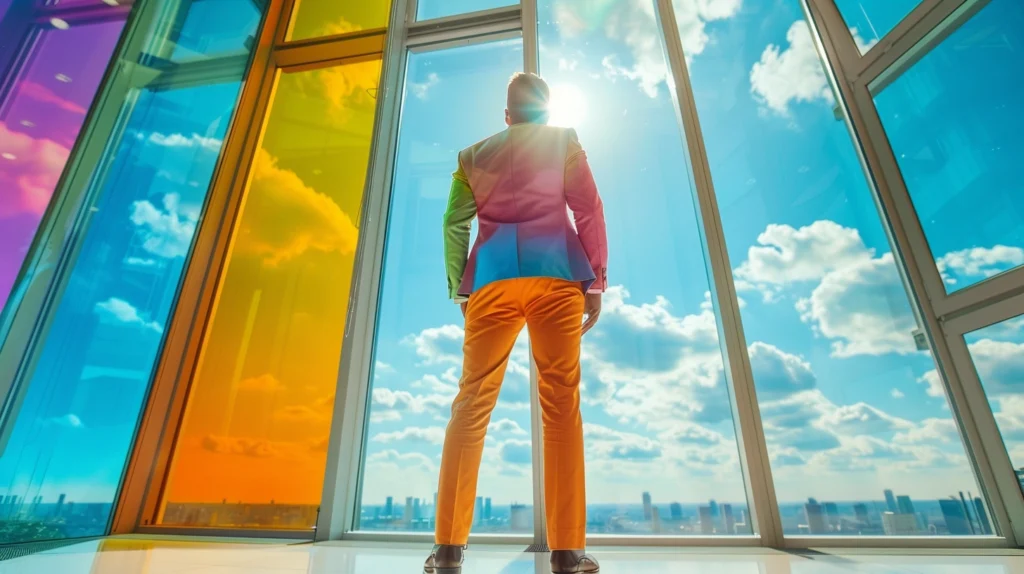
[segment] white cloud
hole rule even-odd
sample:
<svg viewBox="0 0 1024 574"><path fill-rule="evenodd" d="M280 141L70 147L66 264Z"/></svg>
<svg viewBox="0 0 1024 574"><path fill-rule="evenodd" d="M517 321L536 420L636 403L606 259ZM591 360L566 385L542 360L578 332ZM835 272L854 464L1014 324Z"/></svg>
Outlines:
<svg viewBox="0 0 1024 574"><path fill-rule="evenodd" d="M524 436L528 434L517 422L506 418L495 422L491 422L488 428L488 432L493 433L497 433Z"/></svg>
<svg viewBox="0 0 1024 574"><path fill-rule="evenodd" d="M154 321L148 321L143 318L135 307L123 299L112 297L104 301L97 303L94 308L101 318L129 325L135 326L158 333L162 333L163 329L161 325Z"/></svg>
<svg viewBox="0 0 1024 574"><path fill-rule="evenodd" d="M423 359L423 365L433 365L447 363L462 365L462 346L465 333L462 327L450 324L442 326L425 329L418 334L407 337L404 342L413 345L418 356Z"/></svg>
<svg viewBox="0 0 1024 574"><path fill-rule="evenodd" d="M790 104L796 102L813 102L818 101L831 105L834 99L816 49L807 23L802 20L793 23L786 35L788 45L784 48L774 44L767 46L762 54L759 62L755 63L750 73L751 90L756 100L769 109L784 116L790 115Z"/></svg>
<svg viewBox="0 0 1024 574"><path fill-rule="evenodd" d="M905 397L905 395L901 390L894 388L893 388L890 393L891 396L896 399L901 399Z"/></svg>
<svg viewBox="0 0 1024 574"><path fill-rule="evenodd" d="M998 245L990 248L982 248L978 247L949 253L939 258L937 262L938 267L946 282L951 285L956 284L963 279L970 279L987 278L1019 266L1024 265L1024 248Z"/></svg>
<svg viewBox="0 0 1024 574"><path fill-rule="evenodd" d="M910 354L918 352L913 336L918 324L909 306L903 285L891 254L886 254L879 258L859 261L827 274L808 299L802 299L796 304L802 319L813 326L817 333L832 340L832 357L845 358L860 355L880 355L889 353Z"/></svg>
<svg viewBox="0 0 1024 574"><path fill-rule="evenodd" d="M379 466L389 466L399 469L411 467L419 467L427 471L433 471L436 467L433 461L427 456L420 453L412 452L401 453L396 450L386 450L368 456L367 461L368 465Z"/></svg>
<svg viewBox="0 0 1024 574"><path fill-rule="evenodd" d="M419 414L424 413L433 414L436 418L447 419L454 394L444 394L414 395L408 391L396 390L385 388L375 388L372 393L371 418L374 422L396 421L401 419L404 412Z"/></svg>
<svg viewBox="0 0 1024 574"><path fill-rule="evenodd" d="M63 416L55 417L47 420L48 423L59 427L74 429L81 429L86 427L78 416L71 413L69 413Z"/></svg>
<svg viewBox="0 0 1024 574"><path fill-rule="evenodd" d="M830 220L820 220L798 229L788 225L770 224L757 238L758 245L749 248L747 259L736 269L735 274L741 285L761 290L766 301L775 300L782 287L797 283L821 280L828 273L872 258L874 252L866 247L858 230L844 227Z"/></svg>
<svg viewBox="0 0 1024 574"><path fill-rule="evenodd" d="M379 433L372 438L373 442L390 443L401 442L440 445L444 444L445 433L445 429L440 427L408 427L401 430L393 432Z"/></svg>
<svg viewBox="0 0 1024 574"><path fill-rule="evenodd" d="M420 83L410 82L410 89L415 97L422 100L427 100L430 90L440 83L440 79L437 73L429 73L425 82Z"/></svg>
<svg viewBox="0 0 1024 574"><path fill-rule="evenodd" d="M755 378L757 394L760 400L774 400L816 387L817 381L809 363L801 358L783 351L774 346L761 342L755 342L748 347L748 353Z"/></svg>
<svg viewBox="0 0 1024 574"><path fill-rule="evenodd" d="M149 135L148 141L153 144L165 147L190 148L199 148L218 153L223 142L220 139L205 137L195 133L188 136L178 133L168 134L170 135L154 132Z"/></svg>
<svg viewBox="0 0 1024 574"><path fill-rule="evenodd" d="M643 91L651 97L657 97L661 84L666 81L668 70L660 37L660 29L655 16L654 3L646 0L622 0L584 5L580 3L557 0L554 6L555 19L563 37L574 37L587 32L602 31L609 39L620 42L630 50L631 62L624 62L612 55L605 57L602 63L607 76L613 78L622 77L637 82ZM731 18L739 12L742 0L674 0L673 4L684 50L689 59L704 52L710 41L706 28L709 22Z"/></svg>
<svg viewBox="0 0 1024 574"><path fill-rule="evenodd" d="M532 445L530 441L516 440L508 440L501 444L498 450L499 455L502 462L515 465L528 465L532 464Z"/></svg>
<svg viewBox="0 0 1024 574"><path fill-rule="evenodd" d="M380 361L376 361L375 366L376 371L374 372L377 374L391 374L395 372L394 367L387 363Z"/></svg>
<svg viewBox="0 0 1024 574"><path fill-rule="evenodd" d="M179 197L175 194L168 194L163 197L163 209L158 208L147 200L133 202L130 220L137 228L142 241L142 247L146 251L160 257L171 258L184 257L188 252L196 227L198 216L190 210L181 208Z"/></svg>

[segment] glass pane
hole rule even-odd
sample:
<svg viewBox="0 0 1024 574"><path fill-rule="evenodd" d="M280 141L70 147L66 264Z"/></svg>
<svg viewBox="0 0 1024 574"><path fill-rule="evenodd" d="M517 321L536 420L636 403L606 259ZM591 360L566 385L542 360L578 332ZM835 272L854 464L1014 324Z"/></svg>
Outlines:
<svg viewBox="0 0 1024 574"><path fill-rule="evenodd" d="M105 5L99 12L117 15L113 19L99 23L75 24L62 29L49 25L36 26L31 10L18 5L0 19L0 36L4 37L4 46L0 46L0 72L13 79L9 90L0 93L0 187L0 266L0 311L3 308L75 141L125 23L126 12ZM9 38L11 47L23 43L32 47L24 52L4 50Z"/></svg>
<svg viewBox="0 0 1024 574"><path fill-rule="evenodd" d="M862 54L867 52L875 44L904 19L922 0L835 0L837 6L855 39L856 43Z"/></svg>
<svg viewBox="0 0 1024 574"><path fill-rule="evenodd" d="M746 3L727 13L707 14L685 6L677 9L684 45L690 46L690 71L734 275L741 300L741 312L785 534L794 535L925 535L963 534L950 520L944 500L979 491L944 394L928 395L925 381L935 376L932 358L915 344L917 324L869 188L846 128L832 113L835 104L798 0L786 0L770 5Z"/></svg>
<svg viewBox="0 0 1024 574"><path fill-rule="evenodd" d="M1024 184L1019 174L1020 158L1024 156L1024 117L1018 112L1024 66L1024 5L1015 0L994 0L875 97L877 108L901 169L908 190L948 292L954 292L1024 264Z"/></svg>
<svg viewBox="0 0 1024 574"><path fill-rule="evenodd" d="M426 20L445 17L518 4L518 0L418 0L417 11L417 20Z"/></svg>
<svg viewBox="0 0 1024 574"><path fill-rule="evenodd" d="M456 395L462 364L463 320L458 307L449 300L443 255L441 219L445 211L458 151L504 128L505 87L512 74L522 68L523 53L519 39L409 55L378 318L371 404L365 454L359 529L432 531L441 450L452 401ZM525 330L514 349L487 437L480 474L473 532L533 532L529 362Z"/></svg>
<svg viewBox="0 0 1024 574"><path fill-rule="evenodd" d="M355 253L381 64L378 60L280 76L262 144L254 159L244 210L236 225L239 235L232 248L200 362L193 380L164 493L161 523L172 525L260 528L311 528L315 525L321 493Z"/></svg>
<svg viewBox="0 0 1024 574"><path fill-rule="evenodd" d="M111 85L133 87L108 95L108 101L121 106L115 140L89 140L106 150L90 180L83 226L66 282L30 371L21 385L26 391L12 431L0 457L0 480L10 512L1 533L3 542L104 534L175 298L177 288L220 150L239 94L242 70L231 67L223 75L198 82L182 68L175 70L190 79L185 87L165 82L150 67L131 78L118 77ZM188 16L155 2L149 5L162 13L151 21L142 13L139 20L154 22L145 46L165 47L173 40L173 23ZM131 63L157 54L127 53L122 58L121 74L139 69ZM55 254L47 251L40 266L52 266ZM217 67L218 59L202 61L204 70ZM255 33L259 18L252 18L249 33ZM155 78L158 87L145 87ZM185 12L192 4L182 3Z"/></svg>
<svg viewBox="0 0 1024 574"><path fill-rule="evenodd" d="M340 2L336 0L296 0L287 38L293 41L354 32L362 30L386 27L390 16L391 0L365 0Z"/></svg>
<svg viewBox="0 0 1024 574"><path fill-rule="evenodd" d="M1012 463L1017 469L1018 481L1024 489L1024 394L1022 390L1024 382L1024 315L967 334L964 337L980 380L987 396ZM930 393L941 392L941 388L932 387Z"/></svg>
<svg viewBox="0 0 1024 574"><path fill-rule="evenodd" d="M595 3L590 0L542 0L539 4L541 70L552 89L551 123L576 128L604 201L610 249L609 284L600 323L583 341L583 393L587 466L588 530L593 533L628 535L726 535L751 533L728 389L725 383L716 316L709 301L710 289L680 127L670 91L665 84L668 69L652 2Z"/></svg>

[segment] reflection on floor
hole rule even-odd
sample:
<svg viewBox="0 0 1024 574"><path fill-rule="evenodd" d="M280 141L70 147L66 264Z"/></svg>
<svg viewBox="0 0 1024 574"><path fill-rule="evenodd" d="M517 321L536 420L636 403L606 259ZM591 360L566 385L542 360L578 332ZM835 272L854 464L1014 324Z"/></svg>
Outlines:
<svg viewBox="0 0 1024 574"><path fill-rule="evenodd" d="M423 557L429 548L415 545L325 543L319 545L272 543L207 542L119 538L83 543L0 563L0 574L324 574L420 574ZM756 549L637 549L599 548L594 551L602 561L604 574L992 574L1024 574L1024 551L959 552L824 550L799 555ZM547 555L515 552L506 547L473 547L464 570L465 574L547 574Z"/></svg>

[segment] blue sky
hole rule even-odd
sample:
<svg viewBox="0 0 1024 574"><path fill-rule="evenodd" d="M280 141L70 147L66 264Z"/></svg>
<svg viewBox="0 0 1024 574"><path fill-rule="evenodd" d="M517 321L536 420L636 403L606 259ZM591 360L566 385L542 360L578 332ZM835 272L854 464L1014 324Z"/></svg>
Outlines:
<svg viewBox="0 0 1024 574"><path fill-rule="evenodd" d="M676 5L736 282L780 500L880 500L886 487L922 500L977 488L930 357L914 348L915 321L872 198L845 124L833 115L834 102L797 1L747 2L724 0ZM541 71L555 92L555 119L577 128L605 200L611 250L609 293L601 325L585 342L584 390L590 503L637 503L645 490L658 502L744 501L714 314L705 298L709 286L678 124L666 83L666 67L650 2L540 1ZM502 86L520 54L517 41L411 57L392 212L392 233L385 270L364 502L377 505L386 495L432 497L447 407L457 382L461 331L459 313L445 301L439 223L457 150L501 128ZM504 503L531 497L523 447L529 439L525 394L526 347L521 340L488 439L479 493ZM999 233L944 227L937 253L948 284L965 286L1020 263L1021 236L1008 224ZM943 69L974 65L970 53L957 56L949 48L885 91L884 122L917 112L925 85L936 103L926 113L950 117L966 94L944 90ZM849 2L843 5L859 44L867 47L912 8L913 2ZM998 167L999 158L966 149L966 160L947 159L946 169L969 181ZM951 184L941 197L916 188L915 164L903 163L921 212L938 212L961 188ZM927 135L943 143L978 138L953 119ZM916 152L923 140L888 122L898 151ZM968 119L992 125L994 103ZM1021 146L997 133L987 135L1019 153ZM1011 341L1021 341L1016 322L1002 328ZM997 1L989 11L1020 12Z"/></svg>

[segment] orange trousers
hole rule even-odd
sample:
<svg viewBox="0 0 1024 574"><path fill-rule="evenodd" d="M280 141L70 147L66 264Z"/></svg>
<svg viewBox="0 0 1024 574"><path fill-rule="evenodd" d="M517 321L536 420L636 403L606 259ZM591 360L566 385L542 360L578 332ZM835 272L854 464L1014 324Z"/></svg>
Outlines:
<svg viewBox="0 0 1024 574"><path fill-rule="evenodd" d="M580 350L584 297L579 283L549 278L523 278L501 281L485 286L470 297L466 318L463 371L459 392L454 401L444 444L436 513L436 544L466 545L472 525L478 478L486 433L514 344L524 325L528 326L532 350L539 375L539 393L543 422L544 464L547 533L551 550L585 549L586 509L583 432L580 410Z"/></svg>

